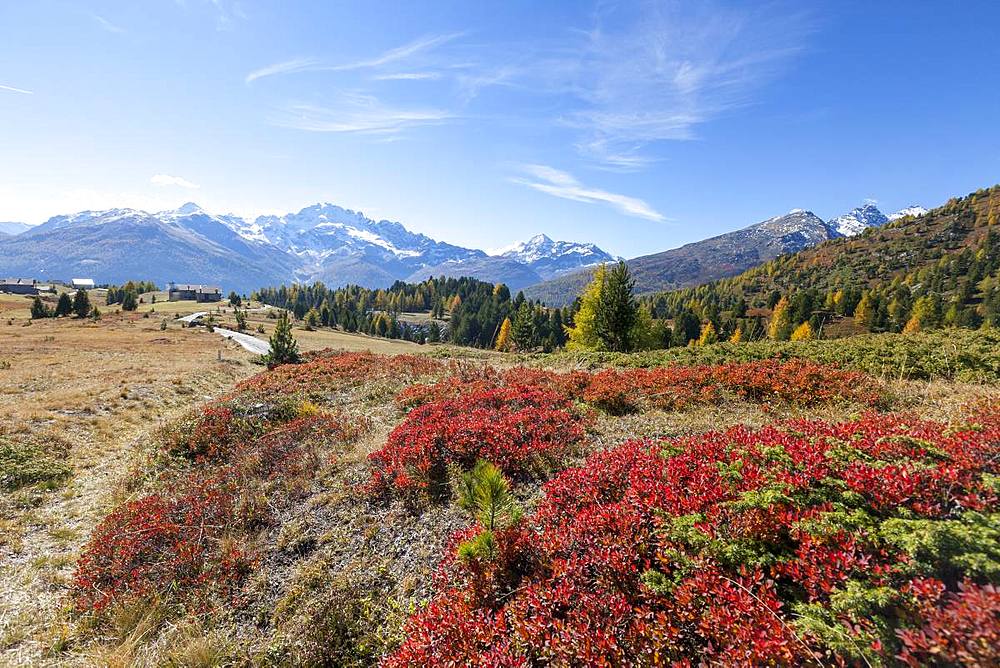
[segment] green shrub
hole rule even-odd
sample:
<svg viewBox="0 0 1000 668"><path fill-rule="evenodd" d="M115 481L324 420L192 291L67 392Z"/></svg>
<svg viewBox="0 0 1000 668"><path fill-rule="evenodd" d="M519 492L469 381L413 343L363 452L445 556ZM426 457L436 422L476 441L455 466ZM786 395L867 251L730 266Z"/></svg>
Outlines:
<svg viewBox="0 0 1000 668"><path fill-rule="evenodd" d="M57 442L51 443L44 447L23 437L0 434L0 490L13 491L29 485L37 485L48 488L55 488L67 479L73 470L65 462L66 448Z"/></svg>

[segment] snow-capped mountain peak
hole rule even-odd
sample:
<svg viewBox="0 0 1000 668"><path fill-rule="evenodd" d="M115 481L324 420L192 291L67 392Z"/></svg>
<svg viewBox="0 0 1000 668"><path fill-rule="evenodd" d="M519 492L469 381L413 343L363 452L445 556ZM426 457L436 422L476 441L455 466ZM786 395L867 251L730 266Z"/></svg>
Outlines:
<svg viewBox="0 0 1000 668"><path fill-rule="evenodd" d="M888 221L894 221L901 218L910 216L917 217L924 215L929 211L925 208L918 205L912 205L888 215Z"/></svg>
<svg viewBox="0 0 1000 668"><path fill-rule="evenodd" d="M555 241L544 234L538 234L526 241L518 243L495 253L496 256L525 264L545 279L569 271L606 262L616 261L616 258L593 244L562 241Z"/></svg>
<svg viewBox="0 0 1000 668"><path fill-rule="evenodd" d="M854 236L863 232L866 228L881 226L890 220L882 213L873 202L866 202L861 206L856 208L849 212L828 221L831 233L837 236Z"/></svg>

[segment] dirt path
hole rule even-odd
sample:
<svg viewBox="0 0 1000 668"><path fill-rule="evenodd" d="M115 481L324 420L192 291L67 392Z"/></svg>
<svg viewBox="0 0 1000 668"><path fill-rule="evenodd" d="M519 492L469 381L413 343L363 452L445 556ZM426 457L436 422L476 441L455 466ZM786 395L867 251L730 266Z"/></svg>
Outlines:
<svg viewBox="0 0 1000 668"><path fill-rule="evenodd" d="M159 319L132 316L128 319L108 317L98 325L71 320L34 322L30 325L0 323L0 430L9 443L63 443L69 448L62 461L73 470L68 480L52 491L29 487L0 493L0 665L47 665L47 651L69 640L72 629L61 619L75 560L94 526L121 495L121 483L136 455L163 422L228 389L237 380L260 370L249 362L251 355L206 332L193 332L168 323L168 330L159 330Z"/></svg>

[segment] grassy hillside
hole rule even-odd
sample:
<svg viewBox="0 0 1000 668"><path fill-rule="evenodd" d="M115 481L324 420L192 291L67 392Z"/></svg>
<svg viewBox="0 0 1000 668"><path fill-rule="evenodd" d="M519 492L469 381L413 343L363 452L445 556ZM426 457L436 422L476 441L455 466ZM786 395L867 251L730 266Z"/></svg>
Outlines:
<svg viewBox="0 0 1000 668"><path fill-rule="evenodd" d="M657 316L674 319L691 312L701 321L711 320L725 337L741 326L744 335L762 324L784 297L788 309L784 337L798 324L810 320L814 330L840 324L843 333L919 330L944 326L974 327L997 324L1000 317L1000 227L996 226L1000 210L1000 185L953 200L919 218L904 218L880 228L871 228L857 237L837 239L771 261L737 276L693 288L658 294L645 300Z"/></svg>

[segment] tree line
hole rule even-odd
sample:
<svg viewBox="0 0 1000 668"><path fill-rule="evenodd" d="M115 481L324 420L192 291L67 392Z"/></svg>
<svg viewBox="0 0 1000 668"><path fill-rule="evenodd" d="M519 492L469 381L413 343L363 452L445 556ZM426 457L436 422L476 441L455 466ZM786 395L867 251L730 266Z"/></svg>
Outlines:
<svg viewBox="0 0 1000 668"><path fill-rule="evenodd" d="M526 299L520 292L512 296L507 285L490 283L471 278L433 277L419 283L394 282L389 288L372 289L354 285L331 289L322 283L262 288L252 294L252 298L266 304L287 310L307 327L316 328L325 327L423 343L440 341L482 348L497 347L498 339L504 349L531 350L553 350L565 344L565 326L571 309L550 309L536 301Z"/></svg>

